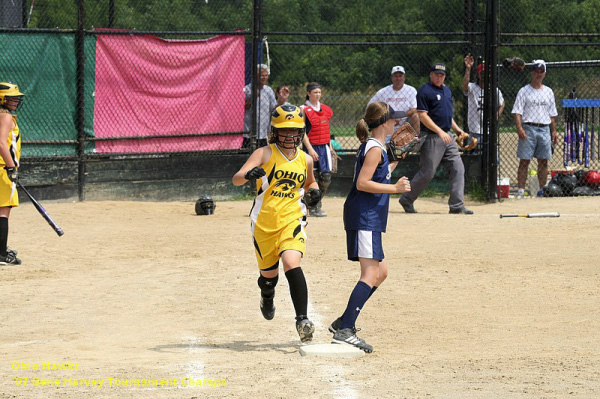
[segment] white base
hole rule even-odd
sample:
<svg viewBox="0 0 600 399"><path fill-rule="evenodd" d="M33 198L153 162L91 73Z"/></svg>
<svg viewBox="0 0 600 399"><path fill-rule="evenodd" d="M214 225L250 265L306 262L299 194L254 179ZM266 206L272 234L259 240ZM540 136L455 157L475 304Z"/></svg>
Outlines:
<svg viewBox="0 0 600 399"><path fill-rule="evenodd" d="M300 347L299 351L302 356L322 356L326 357L349 358L354 358L364 356L365 352L357 348L348 345L342 344L316 344L312 345L305 345Z"/></svg>

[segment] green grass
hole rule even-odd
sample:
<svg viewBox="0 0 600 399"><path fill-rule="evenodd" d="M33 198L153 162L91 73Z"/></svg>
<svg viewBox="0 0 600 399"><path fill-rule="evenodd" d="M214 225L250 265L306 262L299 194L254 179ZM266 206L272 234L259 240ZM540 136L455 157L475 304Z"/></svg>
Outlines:
<svg viewBox="0 0 600 399"><path fill-rule="evenodd" d="M486 190L482 186L475 182L471 182L465 189L465 194L469 196L469 197L472 201L483 202L487 202L487 194Z"/></svg>
<svg viewBox="0 0 600 399"><path fill-rule="evenodd" d="M256 192L252 187L248 186L249 187L243 186L243 191L241 191L232 196L229 200L234 201L242 201L251 200L255 198L256 194Z"/></svg>

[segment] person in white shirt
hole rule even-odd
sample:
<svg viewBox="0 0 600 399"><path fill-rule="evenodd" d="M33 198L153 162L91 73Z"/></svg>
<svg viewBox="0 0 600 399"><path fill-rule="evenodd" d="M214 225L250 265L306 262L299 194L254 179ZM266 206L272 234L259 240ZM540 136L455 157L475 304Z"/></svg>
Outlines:
<svg viewBox="0 0 600 399"><path fill-rule="evenodd" d="M250 148L250 133L256 133L257 147L262 147L267 145L267 138L271 130L271 113L278 105L282 105L287 101L287 97L283 98L281 97L277 99L271 87L267 85L270 73L269 68L264 63L257 66L259 70L258 77L256 109L257 114L256 129L251 129L252 121L252 90L251 83L245 86L243 90L245 97L244 132L243 137L242 148Z"/></svg>
<svg viewBox="0 0 600 399"><path fill-rule="evenodd" d="M532 82L521 88L518 93L512 110L519 138L517 156L520 160L517 177L519 190L517 195L523 198L529 163L533 156L537 159L538 167L537 174L540 187L544 187L547 181L548 169L548 161L552 156L552 145L557 143L558 138L555 119L558 114L556 108L553 90L542 83L546 75L546 64L544 60L534 60L531 74Z"/></svg>
<svg viewBox="0 0 600 399"><path fill-rule="evenodd" d="M484 64L480 64L477 68L476 78L476 82L470 82L471 69L474 64L473 56L470 53L465 59L465 72L462 84L463 93L468 99L468 105L467 116L469 133L477 139L477 151L481 152L483 148L483 132L482 128L483 116L483 98L484 94L483 83L483 78L482 74L485 69ZM499 118L503 111L505 104L502 93L499 88L497 89L498 107L496 117Z"/></svg>
<svg viewBox="0 0 600 399"><path fill-rule="evenodd" d="M405 118L396 119L395 129L408 121L418 134L419 133L420 123L418 115L416 110L417 106L417 99L416 101L417 90L412 86L405 84L405 70L403 66L394 66L391 71L391 76L392 84L380 89L371 99L367 105L377 101L381 101L386 103L394 109L405 113ZM385 142L389 141L389 135Z"/></svg>

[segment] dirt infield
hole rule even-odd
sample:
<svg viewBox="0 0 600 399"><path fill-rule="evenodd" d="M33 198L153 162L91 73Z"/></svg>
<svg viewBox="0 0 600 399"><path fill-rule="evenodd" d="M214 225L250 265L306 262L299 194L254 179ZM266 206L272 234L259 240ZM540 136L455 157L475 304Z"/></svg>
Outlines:
<svg viewBox="0 0 600 399"><path fill-rule="evenodd" d="M449 215L445 198L417 200L418 215L405 215L394 198L384 246L390 269L389 278L369 301L357 323L363 336L376 351L357 360L301 357L286 280L283 276L277 289L275 320L264 321L258 308L257 272L250 238L248 213L251 201L218 202L215 216L195 216L193 203L97 202L43 204L66 232L59 239L29 203L12 211L10 245L18 250L24 264L17 267L0 266L0 398L304 398L594 398L600 396L600 285L597 238L600 234L600 198L515 199L495 204L466 204L476 212L473 216ZM330 342L327 325L339 315L358 276L358 264L346 261L341 198L325 198L324 205L328 218L308 220L308 252L303 264L310 290L311 316L318 328L314 343ZM559 219L499 219L499 213L552 212L561 212Z"/></svg>

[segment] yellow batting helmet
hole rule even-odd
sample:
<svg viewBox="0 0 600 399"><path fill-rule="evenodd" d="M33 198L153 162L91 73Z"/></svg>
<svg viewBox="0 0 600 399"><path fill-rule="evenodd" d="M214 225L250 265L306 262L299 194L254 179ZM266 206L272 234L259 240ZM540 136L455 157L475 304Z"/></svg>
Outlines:
<svg viewBox="0 0 600 399"><path fill-rule="evenodd" d="M302 110L297 106L289 104L285 104L276 108L272 113L271 126L271 137L270 142L289 149L299 146L301 143L305 133L305 123ZM293 139L293 144L288 141L284 138L279 137L278 132L279 129L294 129L298 130L298 134L293 136L287 136Z"/></svg>
<svg viewBox="0 0 600 399"><path fill-rule="evenodd" d="M281 128L298 128L303 129L305 128L305 124L302 111L300 108L294 105L286 105L288 104L277 107L272 114L271 126L278 129Z"/></svg>
<svg viewBox="0 0 600 399"><path fill-rule="evenodd" d="M0 106L7 107L8 100L11 100L16 103L15 110L19 107L22 102L22 98L25 94L20 92L18 86L12 83L8 82L0 82Z"/></svg>

